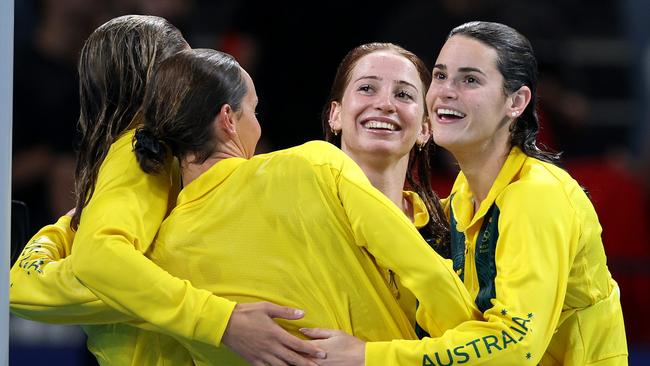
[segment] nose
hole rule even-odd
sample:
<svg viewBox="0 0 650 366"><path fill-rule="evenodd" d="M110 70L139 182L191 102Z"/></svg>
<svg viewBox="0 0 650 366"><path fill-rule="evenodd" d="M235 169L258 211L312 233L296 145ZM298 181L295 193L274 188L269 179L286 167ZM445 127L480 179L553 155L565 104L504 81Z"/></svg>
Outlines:
<svg viewBox="0 0 650 366"><path fill-rule="evenodd" d="M455 83L451 80L445 80L442 84L440 88L440 97L446 99L456 99L458 95Z"/></svg>
<svg viewBox="0 0 650 366"><path fill-rule="evenodd" d="M452 100L458 98L458 92L454 83L450 80L442 80L434 79L430 85L430 86L425 97L426 99L426 103L429 113L434 113L433 110L436 100Z"/></svg>
<svg viewBox="0 0 650 366"><path fill-rule="evenodd" d="M430 107L436 99L456 99L458 96L458 91L455 84L452 80L448 79L444 80L438 80L434 79L431 84L428 91L426 97L427 103Z"/></svg>
<svg viewBox="0 0 650 366"><path fill-rule="evenodd" d="M391 92L386 90L381 91L383 92L378 93L376 103L376 108L380 110L385 113L392 113L396 111L396 108L394 103L393 96Z"/></svg>

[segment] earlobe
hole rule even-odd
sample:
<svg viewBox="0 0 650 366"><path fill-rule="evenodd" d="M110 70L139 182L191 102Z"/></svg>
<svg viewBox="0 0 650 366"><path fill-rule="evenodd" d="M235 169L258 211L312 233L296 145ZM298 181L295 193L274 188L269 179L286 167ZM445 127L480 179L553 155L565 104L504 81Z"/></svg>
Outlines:
<svg viewBox="0 0 650 366"><path fill-rule="evenodd" d="M511 94L511 100L510 107L508 111L509 116L515 118L522 114L530 102L532 96L531 91L529 87L524 85L518 89L518 90Z"/></svg>
<svg viewBox="0 0 650 366"><path fill-rule="evenodd" d="M340 113L340 105L337 101L332 101L330 107L329 119L328 120L330 127L332 131L337 131L337 132L341 130Z"/></svg>
<svg viewBox="0 0 650 366"><path fill-rule="evenodd" d="M418 135L417 139L417 143L420 147L421 146L425 145L431 137L432 129L432 127L430 119L428 116L425 116L423 122L421 126L421 130Z"/></svg>

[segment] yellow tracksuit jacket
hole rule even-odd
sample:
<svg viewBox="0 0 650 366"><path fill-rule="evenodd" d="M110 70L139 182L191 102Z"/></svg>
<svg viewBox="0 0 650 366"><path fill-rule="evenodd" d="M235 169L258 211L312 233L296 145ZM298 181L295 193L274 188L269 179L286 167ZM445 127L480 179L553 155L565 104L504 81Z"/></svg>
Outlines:
<svg viewBox="0 0 650 366"><path fill-rule="evenodd" d="M151 350L138 348L139 339L158 338L158 333L140 331L125 323L107 324L136 318L139 325L181 338L186 338L218 346L234 306L233 302L215 296L203 289L196 289L187 281L171 276L144 256L170 206L170 197L175 191L169 174L149 175L142 172L132 151L133 129L114 142L100 168L93 196L83 211L78 231L73 235L67 218L62 218L55 225L47 226L34 236L10 271L10 309L15 314L29 319L53 323L87 323L84 329L88 335L88 347L102 365L163 365L151 359ZM189 359L186 354L176 356L180 365ZM48 256L58 260L50 264Z"/></svg>
<svg viewBox="0 0 650 366"><path fill-rule="evenodd" d="M202 216L181 216L184 210L217 213L220 207L198 204L216 183L209 178L219 174L230 165L246 167L237 180L228 179L224 184L237 199L227 194L219 204L234 212L242 212L240 198L248 196L247 204L273 210L257 221L260 229L254 233L280 246L297 270L307 270L310 275L304 279L303 287L296 287L293 294L305 294L306 298L282 298L271 291L261 292L236 274L246 269L253 270L247 263L236 268L225 264L237 278L215 285L250 287L251 295L243 295L239 292L223 294L205 285L216 293L235 299L253 301L267 299L278 303L307 309L309 316L300 324L284 324L293 331L300 326L329 326L346 330L367 340L376 340L413 337L412 324L398 308L372 258L366 254L366 250L375 255L379 263L395 272L402 282L420 297L422 303L418 312L418 322L433 334L441 334L444 330L478 314L471 300L453 271L450 264L432 252L405 216L382 194L372 187L359 167L338 149L324 142L313 142L300 147L251 159L228 159L218 164L187 187L179 198L179 204L170 218L186 225L164 224L157 242L149 255L174 274L187 271L194 284L203 285L206 268L221 269L214 265L188 268L178 261L165 260L166 236L180 239L191 233L188 228L202 227ZM311 271L298 261L282 242L291 239L295 247L296 235L302 235L307 243L300 244L318 255L323 254L327 260L319 262L318 257L307 262L314 265ZM201 342L182 342L193 351L197 363L211 363L216 349ZM257 176L267 172L274 183L264 187L274 187L283 194L276 197L276 190L249 189L250 182L265 182ZM271 272L280 269L283 281L303 282L276 264L268 267ZM153 319L158 316L155 301L143 301L141 305ZM178 347L166 346L167 362L174 357L185 360ZM113 334L104 331L103 344L111 347L116 335L124 335L113 330ZM173 340L157 334L156 344L172 345ZM97 348L96 356L104 352L115 356L114 347ZM244 226L232 232L246 234L252 223L246 221ZM132 364L154 357L144 351ZM222 360L231 360L237 358L221 348ZM287 221L285 217L288 209L300 221ZM129 343L143 339L140 331L133 334ZM442 298L448 299L449 306L440 309L438 302ZM12 305L29 315L29 306ZM432 291L427 284L433 281L442 284ZM227 315L213 320L227 324ZM216 185L215 192L221 194L223 187ZM188 257L188 261L200 260L200 256ZM213 222L210 216L203 216L208 223ZM337 244L333 248L320 241ZM345 270L339 273L329 266ZM271 284L277 287L281 283L277 281ZM221 238L213 234L208 238ZM354 276L341 276L351 272ZM225 216L225 223L232 222ZM103 320L112 321L107 315ZM244 254L252 253L244 249Z"/></svg>
<svg viewBox="0 0 650 366"><path fill-rule="evenodd" d="M415 339L413 325L403 313L376 264L392 269L421 302L418 320L435 331L440 331L478 314L455 273L446 261L432 251L406 216L380 192L372 186L363 172L350 158L331 144L315 141L294 148L257 156L251 159L231 158L218 162L181 191L175 208L164 222L149 255L152 260L175 276L188 279L196 286L237 302L269 301L277 304L305 309L306 317L295 321L279 321L283 327L299 337L299 327L319 327L341 329L365 340ZM196 342L183 342L199 365L236 364L235 357L227 348L208 348ZM442 308L439 304L440 299L449 299L450 306ZM432 290L427 281L440 284Z"/></svg>
<svg viewBox="0 0 650 366"><path fill-rule="evenodd" d="M601 236L601 229L593 206L577 182L559 167L526 156L517 146L510 153L487 197L474 214L472 195L465 176L460 172L445 207L450 216L454 267L483 314L484 321L469 321L445 333L442 337L411 341L369 343L366 352L366 364L435 365L627 365L627 348L618 287L608 271Z"/></svg>

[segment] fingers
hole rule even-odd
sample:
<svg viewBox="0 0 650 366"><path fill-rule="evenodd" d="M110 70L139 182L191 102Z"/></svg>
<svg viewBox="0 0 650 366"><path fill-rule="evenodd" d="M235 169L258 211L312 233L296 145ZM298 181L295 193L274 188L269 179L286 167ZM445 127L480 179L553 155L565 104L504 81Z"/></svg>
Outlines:
<svg viewBox="0 0 650 366"><path fill-rule="evenodd" d="M280 318L290 320L296 320L301 318L305 315L303 310L282 306L266 302L268 303L264 303L264 308L266 312L270 317L275 318Z"/></svg>
<svg viewBox="0 0 650 366"><path fill-rule="evenodd" d="M314 328L300 328L300 331L305 335L310 338L315 339L321 339L330 338L336 336L339 331L335 330L328 329Z"/></svg>
<svg viewBox="0 0 650 366"><path fill-rule="evenodd" d="M288 364L280 359L274 355L268 355L265 363L266 365L277 366L288 366Z"/></svg>
<svg viewBox="0 0 650 366"><path fill-rule="evenodd" d="M264 359L259 359L252 362L253 366L288 366L288 364L279 359L273 355L269 354L264 357Z"/></svg>
<svg viewBox="0 0 650 366"><path fill-rule="evenodd" d="M318 366L318 360L326 358L326 352L316 344L299 338L291 334L277 324L272 318L280 318L290 320L301 319L304 315L304 311L267 302L257 302L259 303L237 304L229 322L229 327L224 334L223 342L245 358L249 362L254 365L273 365ZM242 342L245 338L246 342Z"/></svg>
<svg viewBox="0 0 650 366"><path fill-rule="evenodd" d="M282 341L288 348L297 353L306 355L308 357L318 359L326 359L326 352L320 348L315 344L298 338L294 336L287 333Z"/></svg>
<svg viewBox="0 0 650 366"><path fill-rule="evenodd" d="M309 356L304 356L291 351L291 350L284 348L274 354L281 360L285 362L289 365L298 366L317 366L317 363L307 358Z"/></svg>
<svg viewBox="0 0 650 366"><path fill-rule="evenodd" d="M253 362L254 365L279 365L286 366L284 365L303 366L319 366L316 362L310 360L308 355L302 355L293 351L293 350L281 343L277 343L270 347L263 353L257 354L258 359ZM323 358L324 358L325 353L321 351Z"/></svg>
<svg viewBox="0 0 650 366"><path fill-rule="evenodd" d="M276 339L281 343L286 351L284 360L291 361L285 356L289 353L296 354L303 354L308 357L320 359L326 358L326 352L324 351L316 345L301 339L291 334L274 322L275 327ZM282 312L293 312L297 309L279 306L269 303L268 304L270 311L276 311L275 314ZM296 355L299 359L304 360L304 358ZM302 363L294 363L297 365L302 365Z"/></svg>

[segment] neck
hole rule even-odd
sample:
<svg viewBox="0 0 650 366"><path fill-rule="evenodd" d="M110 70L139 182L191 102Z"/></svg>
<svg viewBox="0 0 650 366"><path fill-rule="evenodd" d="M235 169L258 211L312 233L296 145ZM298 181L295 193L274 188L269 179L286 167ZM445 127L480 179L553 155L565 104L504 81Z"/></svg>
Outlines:
<svg viewBox="0 0 650 366"><path fill-rule="evenodd" d="M406 173L408 166L408 154L400 159L388 161L380 159L373 160L363 159L357 159L353 158L361 168L370 181L372 185L380 191L398 206L397 207L410 217L412 216L410 206L404 202L403 195Z"/></svg>
<svg viewBox="0 0 650 366"><path fill-rule="evenodd" d="M183 186L186 186L217 163L222 160L235 157L246 158L241 154L226 150L221 151L217 151L202 163L195 163L196 157L194 154L190 154L180 159L180 167Z"/></svg>
<svg viewBox="0 0 650 366"><path fill-rule="evenodd" d="M480 206L481 202L486 199L492 186L505 162L508 156L510 149L509 144L504 143L496 146L492 145L470 151L465 151L453 154L457 161L468 182L471 191L474 197L474 208L476 212Z"/></svg>
<svg viewBox="0 0 650 366"><path fill-rule="evenodd" d="M180 165L182 181L183 187L187 185L197 178L215 164L222 159L218 159L208 158L205 162L201 163L194 163L194 156L180 159Z"/></svg>

